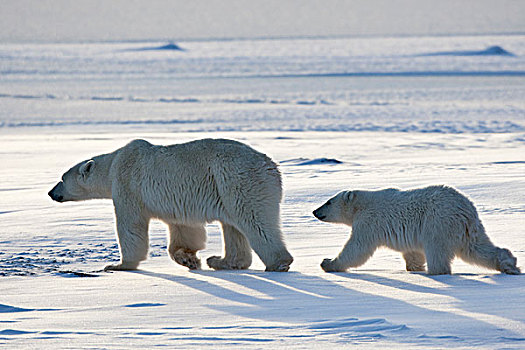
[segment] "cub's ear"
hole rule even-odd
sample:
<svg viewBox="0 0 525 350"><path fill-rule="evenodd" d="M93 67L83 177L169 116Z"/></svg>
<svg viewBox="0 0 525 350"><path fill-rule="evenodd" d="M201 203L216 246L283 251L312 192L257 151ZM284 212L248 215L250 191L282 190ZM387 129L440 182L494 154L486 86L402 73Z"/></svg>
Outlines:
<svg viewBox="0 0 525 350"><path fill-rule="evenodd" d="M351 202L354 198L355 197L355 193L351 191L345 191L343 195L343 200L347 203Z"/></svg>
<svg viewBox="0 0 525 350"><path fill-rule="evenodd" d="M79 171L80 175L82 176L84 180L89 176L94 167L95 163L93 160L90 160L80 166Z"/></svg>

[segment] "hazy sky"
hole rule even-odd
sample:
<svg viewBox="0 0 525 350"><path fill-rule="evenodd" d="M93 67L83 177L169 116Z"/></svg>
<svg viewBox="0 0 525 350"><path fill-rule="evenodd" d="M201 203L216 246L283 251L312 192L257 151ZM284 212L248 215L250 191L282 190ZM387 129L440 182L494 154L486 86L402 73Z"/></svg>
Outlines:
<svg viewBox="0 0 525 350"><path fill-rule="evenodd" d="M325 0L266 0L262 1L252 0L67 0L0 0L0 42L80 41L161 40L220 38L303 36L313 36L412 35L525 33L525 0Z"/></svg>

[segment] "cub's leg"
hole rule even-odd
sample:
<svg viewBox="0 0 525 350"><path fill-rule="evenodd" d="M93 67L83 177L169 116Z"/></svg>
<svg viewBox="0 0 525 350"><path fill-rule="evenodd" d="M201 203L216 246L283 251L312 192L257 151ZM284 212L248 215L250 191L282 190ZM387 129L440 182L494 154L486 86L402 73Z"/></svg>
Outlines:
<svg viewBox="0 0 525 350"><path fill-rule="evenodd" d="M458 256L467 262L499 271L508 274L521 274L520 270L517 266L517 260L508 249L498 247L494 245L486 234L481 222L478 222L477 225L472 225L467 232L469 233L465 249L458 250Z"/></svg>
<svg viewBox="0 0 525 350"><path fill-rule="evenodd" d="M177 224L169 224L169 238L168 253L173 260L179 264L187 267L192 270L201 268L201 260L196 256L197 251L205 248L206 238L206 231L204 225L199 225L193 226Z"/></svg>
<svg viewBox="0 0 525 350"><path fill-rule="evenodd" d="M366 232L361 232L359 228L354 226L352 235L336 259L324 259L321 265L322 269L326 272L342 272L351 267L357 267L363 265L373 254L377 248L377 245L369 237Z"/></svg>
<svg viewBox="0 0 525 350"><path fill-rule="evenodd" d="M430 244L426 244L424 249L427 262L427 266L428 274L432 275L451 274L451 263L453 259L455 254L444 244L440 244L439 242L433 242Z"/></svg>
<svg viewBox="0 0 525 350"><path fill-rule="evenodd" d="M423 253L415 251L404 252L403 257L406 263L406 270L409 271L425 271L425 260L426 262L425 256Z"/></svg>
<svg viewBox="0 0 525 350"><path fill-rule="evenodd" d="M224 258L217 256L212 256L207 259L207 263L209 267L218 270L246 269L250 266L252 261L251 248L248 241L244 235L238 230L234 226L223 223L221 223L223 232L224 248Z"/></svg>

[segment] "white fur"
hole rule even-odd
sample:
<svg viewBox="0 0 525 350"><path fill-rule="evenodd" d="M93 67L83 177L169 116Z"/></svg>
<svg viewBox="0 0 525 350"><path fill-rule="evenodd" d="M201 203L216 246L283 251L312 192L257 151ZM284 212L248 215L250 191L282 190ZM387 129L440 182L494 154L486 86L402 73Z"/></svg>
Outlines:
<svg viewBox="0 0 525 350"><path fill-rule="evenodd" d="M280 226L281 176L276 164L269 158L246 145L235 141L222 139L204 139L187 143L168 146L155 146L143 140L135 140L114 152L98 156L78 164L65 173L62 179L49 193L52 198L60 202L102 198L112 198L115 208L117 233L121 256L120 264L106 267L109 269L135 269L142 260L146 259L149 246L148 227L150 219L159 219L168 224L170 237L168 251L173 260L192 269L201 267L195 252L204 249L206 240L205 223L218 220L223 226L225 256L208 258L208 265L215 269L245 269L251 265L251 246L270 271L287 271L293 259L284 245Z"/></svg>
<svg viewBox="0 0 525 350"><path fill-rule="evenodd" d="M364 264L373 254L378 247L384 246L402 252L408 271L423 271L426 259L428 274L451 274L451 260L456 256L468 262L510 274L519 274L520 270L516 266L516 258L506 249L499 248L493 245L486 233L473 204L455 189L444 186L432 186L408 191L389 189L378 191L345 191L338 194L314 212L314 215L322 221L347 224L352 227L352 235L336 259L325 259L321 266L326 272L341 271Z"/></svg>

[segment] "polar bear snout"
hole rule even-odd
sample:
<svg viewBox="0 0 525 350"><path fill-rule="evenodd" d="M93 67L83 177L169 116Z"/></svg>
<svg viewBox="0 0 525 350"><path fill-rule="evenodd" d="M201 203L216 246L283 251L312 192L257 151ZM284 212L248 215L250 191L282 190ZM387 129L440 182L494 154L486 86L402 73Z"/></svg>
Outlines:
<svg viewBox="0 0 525 350"><path fill-rule="evenodd" d="M350 225L352 224L348 222L349 221L344 219L345 213L344 215L345 209L344 200L342 195L338 194L330 199L320 207L313 211L314 216L321 221L329 223L346 223Z"/></svg>
<svg viewBox="0 0 525 350"><path fill-rule="evenodd" d="M313 215L318 219L322 221L326 218L326 214L325 216L322 212L322 208L324 207L321 207L313 211Z"/></svg>
<svg viewBox="0 0 525 350"><path fill-rule="evenodd" d="M63 183L62 181L58 183L49 191L48 195L51 197L52 200L59 202L63 202L64 201L63 190Z"/></svg>

